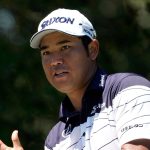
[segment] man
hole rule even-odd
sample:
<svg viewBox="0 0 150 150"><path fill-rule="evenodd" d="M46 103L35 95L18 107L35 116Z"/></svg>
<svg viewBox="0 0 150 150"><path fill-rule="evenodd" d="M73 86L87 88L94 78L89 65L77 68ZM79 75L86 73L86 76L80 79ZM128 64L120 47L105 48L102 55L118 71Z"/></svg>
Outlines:
<svg viewBox="0 0 150 150"><path fill-rule="evenodd" d="M88 19L77 10L57 9L44 18L40 23L38 28L38 32L33 35L30 42L31 48L40 48L42 63L47 79L51 85L59 91L66 94L66 98L61 102L59 121L53 128L48 135L44 145L45 150L115 150L150 150L150 82L144 78L136 74L122 73L107 75L103 70L99 68L97 62L96 62L99 51L99 43L96 37L96 33L92 25ZM12 135L13 148L6 146L1 140L0 145L0 150L23 150L18 137L18 131L14 131Z"/></svg>

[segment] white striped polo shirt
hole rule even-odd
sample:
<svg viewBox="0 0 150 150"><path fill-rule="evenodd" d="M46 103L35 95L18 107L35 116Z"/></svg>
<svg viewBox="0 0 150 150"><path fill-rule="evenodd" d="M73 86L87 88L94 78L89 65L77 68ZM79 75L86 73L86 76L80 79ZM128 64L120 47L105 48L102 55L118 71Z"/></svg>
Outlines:
<svg viewBox="0 0 150 150"><path fill-rule="evenodd" d="M120 150L122 144L135 139L143 138L150 139L150 82L144 78L138 75L129 73L120 73L109 75L107 76L102 70L98 69L91 83L87 89L83 98L82 107L81 112L76 112L73 107L70 101L67 97L64 100L61 105L60 114L60 118L59 122L55 125L49 133L46 139L44 148L47 150Z"/></svg>

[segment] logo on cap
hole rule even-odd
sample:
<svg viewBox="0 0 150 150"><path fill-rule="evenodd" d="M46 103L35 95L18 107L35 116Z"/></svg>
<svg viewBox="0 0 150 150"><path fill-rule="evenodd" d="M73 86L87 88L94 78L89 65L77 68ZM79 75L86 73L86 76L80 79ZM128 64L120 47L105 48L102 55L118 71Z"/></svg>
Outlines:
<svg viewBox="0 0 150 150"><path fill-rule="evenodd" d="M43 23L41 25L42 30L47 26L48 26L54 23L68 23L73 24L75 19L76 18L64 17L54 17L52 18L51 18L48 20L43 21Z"/></svg>

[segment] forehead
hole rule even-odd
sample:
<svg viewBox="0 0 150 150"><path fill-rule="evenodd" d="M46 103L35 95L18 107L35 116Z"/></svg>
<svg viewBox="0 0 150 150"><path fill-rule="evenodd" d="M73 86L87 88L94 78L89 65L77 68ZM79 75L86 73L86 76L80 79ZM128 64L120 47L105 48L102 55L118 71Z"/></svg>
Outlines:
<svg viewBox="0 0 150 150"><path fill-rule="evenodd" d="M71 35L60 32L56 32L58 31L54 32L53 32L44 36L41 41L40 44L40 45L55 44L60 43L61 45L61 41L72 42L79 42L82 40L80 38L75 36L71 36Z"/></svg>

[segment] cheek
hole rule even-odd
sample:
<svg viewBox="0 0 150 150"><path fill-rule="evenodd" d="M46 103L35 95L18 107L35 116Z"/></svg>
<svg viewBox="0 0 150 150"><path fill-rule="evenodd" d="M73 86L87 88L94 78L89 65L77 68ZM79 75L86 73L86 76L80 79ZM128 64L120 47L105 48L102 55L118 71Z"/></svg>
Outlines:
<svg viewBox="0 0 150 150"><path fill-rule="evenodd" d="M49 70L47 69L51 66L49 66L50 64L50 60L48 56L43 56L42 58L41 56L42 65L45 72L47 71L45 70Z"/></svg>
<svg viewBox="0 0 150 150"><path fill-rule="evenodd" d="M48 80L49 77L50 71L48 63L46 60L42 59L42 66L45 74Z"/></svg>
<svg viewBox="0 0 150 150"><path fill-rule="evenodd" d="M83 78L84 80L84 78L88 72L90 64L91 64L90 59L89 60L88 56L83 57L77 56L73 56L75 57L71 59L69 64L74 74L73 75L77 78L78 77L79 78Z"/></svg>
<svg viewBox="0 0 150 150"><path fill-rule="evenodd" d="M42 58L42 66L45 73L46 71L46 64L44 60Z"/></svg>
<svg viewBox="0 0 150 150"><path fill-rule="evenodd" d="M74 58L74 61L77 67L84 69L84 68L88 67L88 66L90 62L90 61L89 57L85 54L86 55L81 54L81 55L74 56L75 60Z"/></svg>

